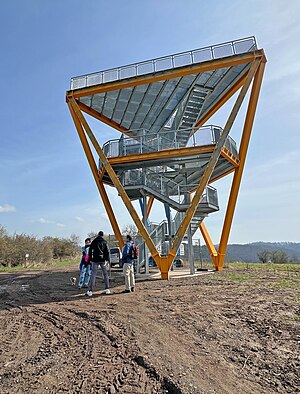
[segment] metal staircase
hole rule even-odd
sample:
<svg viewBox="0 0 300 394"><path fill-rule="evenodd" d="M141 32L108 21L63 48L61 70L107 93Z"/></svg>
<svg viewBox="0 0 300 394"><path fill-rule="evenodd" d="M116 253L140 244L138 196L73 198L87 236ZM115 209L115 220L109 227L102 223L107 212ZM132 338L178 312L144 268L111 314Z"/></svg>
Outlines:
<svg viewBox="0 0 300 394"><path fill-rule="evenodd" d="M120 166L116 163L114 167L115 171L130 199L134 200L145 196L151 196L176 211L174 219L169 222L170 228L166 219L159 224L150 223L147 229L154 244L161 254L168 254L169 242L178 230L183 220L186 211L190 205L187 197L195 191L203 174L204 168L210 157L210 153L197 153L190 156L181 156L180 149L178 149L178 156L163 158L149 164L142 158L138 161L130 161L125 165L121 162ZM205 126L195 132L193 125L197 119L207 93L195 86L187 97L180 119L180 125L178 129L166 130L160 133L151 133L141 129L134 138L122 135L120 139L106 142L103 147L103 151L108 158L147 154L154 152L189 146L196 148L203 146L207 147L216 144L222 132L221 128L214 126ZM206 186L198 206L190 223L191 235L194 235L203 219L210 214L219 210L217 190L210 186ZM235 142L229 137L225 143L227 150L238 159ZM140 240L138 244L139 250L139 268L145 263L144 241ZM215 168L216 174L228 171L229 163L220 159ZM103 163L99 162L99 169ZM109 178L104 178L110 183Z"/></svg>
<svg viewBox="0 0 300 394"><path fill-rule="evenodd" d="M167 220L164 220L159 224L150 223L148 227L149 234L152 240L156 247L160 250L162 254L167 254L168 252L169 245L167 241L167 237L173 237L176 233L180 226L185 215L185 212L188 206L184 204L185 210L183 211L178 211L175 216L173 220L171 220L171 231L168 230L168 225ZM210 213L218 211L219 209L217 193L216 189L210 186L208 186L205 190L195 213L192 219L190 224L191 228L191 235L193 236L199 227L200 224L206 216L207 217ZM144 242L145 241L141 240L138 245L140 251L139 256L139 267L142 268L145 262L144 251Z"/></svg>
<svg viewBox="0 0 300 394"><path fill-rule="evenodd" d="M200 85L195 84L191 90L184 101L182 102L180 107L174 119L175 127L178 130L177 135L177 142L180 147L186 146L187 143L192 134L193 130L191 130L196 123L199 117L204 103L206 98L209 93L209 90L200 86Z"/></svg>

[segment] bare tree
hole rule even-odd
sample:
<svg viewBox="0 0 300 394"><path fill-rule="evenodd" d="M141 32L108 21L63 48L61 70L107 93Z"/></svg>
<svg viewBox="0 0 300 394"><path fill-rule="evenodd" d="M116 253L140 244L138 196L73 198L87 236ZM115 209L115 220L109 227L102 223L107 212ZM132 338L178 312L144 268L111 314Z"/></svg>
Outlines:
<svg viewBox="0 0 300 394"><path fill-rule="evenodd" d="M287 253L281 250L274 250L271 255L271 259L274 264L287 264L289 261L289 257Z"/></svg>
<svg viewBox="0 0 300 394"><path fill-rule="evenodd" d="M132 236L133 237L135 237L137 235L138 231L135 225L133 224L125 224L127 225L123 226L122 231L122 235L126 236L128 234Z"/></svg>
<svg viewBox="0 0 300 394"><path fill-rule="evenodd" d="M271 252L267 250L262 250L262 251L257 253L258 258L260 262L264 264L268 263L271 259Z"/></svg>

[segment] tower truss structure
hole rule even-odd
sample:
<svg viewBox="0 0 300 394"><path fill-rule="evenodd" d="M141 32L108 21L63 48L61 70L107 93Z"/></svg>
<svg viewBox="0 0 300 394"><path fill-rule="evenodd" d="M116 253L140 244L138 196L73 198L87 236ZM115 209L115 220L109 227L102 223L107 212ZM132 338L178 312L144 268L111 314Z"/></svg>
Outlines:
<svg viewBox="0 0 300 394"><path fill-rule="evenodd" d="M162 279L169 279L169 271L182 241L187 233L189 241L199 227L216 270L222 270L228 241L257 105L266 61L264 51L257 48L255 37L248 37L243 39L163 57L82 76L71 79L71 88L66 94L67 103L94 178L115 235L122 249L123 241L119 226L104 185L114 186L132 218L140 234L161 272ZM219 209L216 189L210 184L233 172L233 178L218 249L214 245L204 222L207 216ZM107 141L101 148L86 118L85 113L119 131L121 135L119 139ZM206 125L210 118L235 94L236 99L224 127ZM163 226L152 228L147 220L154 200L160 201L165 207L167 220ZM229 135L237 115L242 105L247 105L246 114L239 147ZM144 215L139 216L132 203L136 199L140 199ZM168 247L163 250L161 246L167 237ZM170 216L171 209L176 211L175 219ZM247 104L244 100L249 89L250 93ZM147 258L145 250L144 257L145 265Z"/></svg>

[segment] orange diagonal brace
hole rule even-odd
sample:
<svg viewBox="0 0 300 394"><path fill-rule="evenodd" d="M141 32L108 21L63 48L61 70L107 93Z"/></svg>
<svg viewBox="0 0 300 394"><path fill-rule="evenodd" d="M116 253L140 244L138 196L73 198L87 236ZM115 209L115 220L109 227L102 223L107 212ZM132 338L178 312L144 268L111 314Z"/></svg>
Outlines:
<svg viewBox="0 0 300 394"><path fill-rule="evenodd" d="M238 194L242 175L246 158L247 151L251 134L254 118L258 100L265 66L265 62L261 62L254 79L247 112L240 147L239 156L240 160L239 167L235 169L231 190L221 236L218 253L218 270L222 270L229 236Z"/></svg>
<svg viewBox="0 0 300 394"><path fill-rule="evenodd" d="M151 196L150 195L147 206L146 217L148 218L150 214L152 206L153 206L154 198L155 197Z"/></svg>
<svg viewBox="0 0 300 394"><path fill-rule="evenodd" d="M203 221L202 221L199 226L200 230L205 242L215 267L216 270L217 268L217 258L218 254L213 243L205 225Z"/></svg>
<svg viewBox="0 0 300 394"><path fill-rule="evenodd" d="M129 212L141 235L145 241L151 253L153 258L156 259L159 254L156 248L145 227L141 221L127 194L104 153L95 137L86 120L80 110L74 98L70 96L69 100L72 107L80 122L83 126L89 138L101 160L102 164L105 168L112 181L123 201Z"/></svg>
<svg viewBox="0 0 300 394"><path fill-rule="evenodd" d="M106 193L106 191L102 182L100 182L97 167L94 158L87 140L81 123L76 115L72 106L70 102L68 102L68 106L75 125L89 164L96 183L98 189L103 202L115 235L118 241L120 249L122 248L124 243L123 238L114 214L110 203Z"/></svg>
<svg viewBox="0 0 300 394"><path fill-rule="evenodd" d="M261 58L257 58L251 66L246 79L245 83L242 88L238 96L231 112L221 135L217 143L210 159L204 171L203 175L195 192L193 199L177 232L169 253L171 255L175 255L178 249L186 231L191 221L198 206L200 199L205 188L210 178L221 152L223 146L229 133L233 123L241 106L254 75L261 61Z"/></svg>

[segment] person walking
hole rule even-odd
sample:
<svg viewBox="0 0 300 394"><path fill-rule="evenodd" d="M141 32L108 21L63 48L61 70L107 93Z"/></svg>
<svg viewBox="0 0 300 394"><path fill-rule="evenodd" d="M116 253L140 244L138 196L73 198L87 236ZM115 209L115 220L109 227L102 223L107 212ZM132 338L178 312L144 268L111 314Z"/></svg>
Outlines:
<svg viewBox="0 0 300 394"><path fill-rule="evenodd" d="M137 250L135 245L130 235L126 235L126 242L123 248L122 255L123 273L125 277L125 293L135 292L135 288L134 265L134 259L136 258Z"/></svg>
<svg viewBox="0 0 300 394"><path fill-rule="evenodd" d="M106 242L103 237L103 231L99 231L98 235L92 242L89 249L89 259L92 263L92 269L91 278L88 291L86 293L87 296L91 297L95 288L96 277L99 266L100 265L102 271L104 282L105 289L103 293L107 295L111 294L109 287L109 279L107 269L107 264L109 261L109 250Z"/></svg>
<svg viewBox="0 0 300 394"><path fill-rule="evenodd" d="M85 241L85 245L82 249L82 258L80 264L80 274L78 288L80 289L83 287L88 287L89 282L91 274L91 263L89 259L89 248L91 243L91 239L86 237Z"/></svg>

